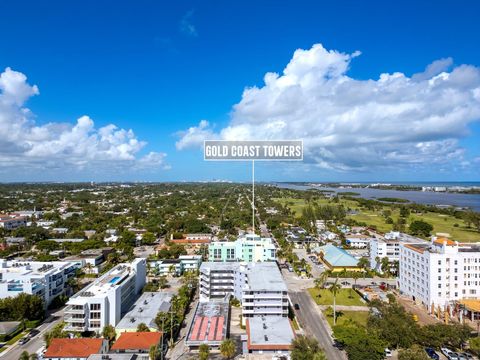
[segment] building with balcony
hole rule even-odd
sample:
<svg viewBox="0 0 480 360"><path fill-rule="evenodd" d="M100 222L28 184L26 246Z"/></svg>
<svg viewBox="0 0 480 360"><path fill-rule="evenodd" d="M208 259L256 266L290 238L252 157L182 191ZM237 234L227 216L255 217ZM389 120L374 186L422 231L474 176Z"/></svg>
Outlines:
<svg viewBox="0 0 480 360"><path fill-rule="evenodd" d="M235 241L218 241L210 243L209 248L209 261L234 262L238 261L249 262L276 261L276 248L271 238L261 238L260 236L253 234L246 234L241 236Z"/></svg>
<svg viewBox="0 0 480 360"><path fill-rule="evenodd" d="M201 265L200 270L200 301L222 300L232 296L240 300L242 305L242 314L244 318L259 316L279 316L286 317L288 314L288 298L287 289L279 269L275 262L244 263L214 262L208 262Z"/></svg>
<svg viewBox="0 0 480 360"><path fill-rule="evenodd" d="M388 262L390 263L390 271L393 275L397 273L399 258L400 260L400 248L401 244L416 243L426 242L419 238L415 237L399 232L387 232L383 237L379 235L372 238L370 242L370 254L369 259L371 268L382 273L381 264L381 259L388 258Z"/></svg>
<svg viewBox="0 0 480 360"><path fill-rule="evenodd" d="M404 244L400 245L399 278L399 284L400 292L418 303L423 305L433 313L438 309L444 310L465 299L480 299L480 243L471 243L461 244L450 239L433 237L431 243Z"/></svg>
<svg viewBox="0 0 480 360"><path fill-rule="evenodd" d="M0 298L14 297L20 293L25 293L40 296L47 307L55 297L66 293L70 290L67 282L69 278L75 276L76 266L68 262L45 262L8 260L0 259Z"/></svg>
<svg viewBox="0 0 480 360"><path fill-rule="evenodd" d="M67 331L94 331L99 332L106 325L111 325L116 326L127 311L138 297L145 284L146 278L146 260L142 258L138 258L130 263L119 264L85 288L70 298L65 309L64 319Z"/></svg>
<svg viewBox="0 0 480 360"><path fill-rule="evenodd" d="M182 255L175 259L163 259L149 262L150 268L155 269L159 275L165 276L170 274L181 275L187 271L192 271L194 272L198 270L202 262L202 255Z"/></svg>

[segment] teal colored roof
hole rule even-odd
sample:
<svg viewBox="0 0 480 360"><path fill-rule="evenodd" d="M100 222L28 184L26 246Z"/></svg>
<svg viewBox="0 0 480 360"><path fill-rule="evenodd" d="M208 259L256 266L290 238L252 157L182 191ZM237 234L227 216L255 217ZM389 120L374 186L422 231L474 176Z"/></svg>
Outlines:
<svg viewBox="0 0 480 360"><path fill-rule="evenodd" d="M323 258L330 264L335 267L352 267L357 266L358 260L346 252L346 251L331 244L327 244L327 245L315 248L315 251L318 253L323 252Z"/></svg>

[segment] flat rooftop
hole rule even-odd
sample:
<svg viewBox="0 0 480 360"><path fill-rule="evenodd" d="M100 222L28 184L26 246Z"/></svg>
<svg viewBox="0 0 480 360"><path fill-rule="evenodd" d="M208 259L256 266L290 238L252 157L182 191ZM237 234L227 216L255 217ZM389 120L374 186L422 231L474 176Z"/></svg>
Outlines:
<svg viewBox="0 0 480 360"><path fill-rule="evenodd" d="M239 269L240 267L240 263L238 262L203 262L200 267L200 270L203 270L210 269L210 271L235 271Z"/></svg>
<svg viewBox="0 0 480 360"><path fill-rule="evenodd" d="M116 326L117 330L137 328L138 325L142 323L146 324L149 328L156 328L155 319L158 312L167 312L170 308L171 304L170 303L174 293L168 292L144 292L131 307L121 320Z"/></svg>
<svg viewBox="0 0 480 360"><path fill-rule="evenodd" d="M248 286L249 290L258 291L288 291L280 271L276 263L274 262L258 262L256 263L249 263L248 265L247 276L249 281Z"/></svg>
<svg viewBox="0 0 480 360"><path fill-rule="evenodd" d="M212 301L208 302L199 302L196 309L185 341L187 346L198 346L204 343L206 343L212 346L219 346L222 341L226 338L228 323L229 309L229 305L228 301Z"/></svg>
<svg viewBox="0 0 480 360"><path fill-rule="evenodd" d="M247 345L248 349L256 350L264 350L271 349L286 350L290 349L291 343L295 336L295 334L287 317L276 317L268 316L266 317L253 317L247 319L247 331L248 341Z"/></svg>
<svg viewBox="0 0 480 360"><path fill-rule="evenodd" d="M128 278L133 271L131 266L128 264L119 264L101 277L97 279L91 284L82 290L71 297L69 301L70 304L74 304L74 300L83 297L91 297L100 296L107 293L111 288L118 286L126 279Z"/></svg>

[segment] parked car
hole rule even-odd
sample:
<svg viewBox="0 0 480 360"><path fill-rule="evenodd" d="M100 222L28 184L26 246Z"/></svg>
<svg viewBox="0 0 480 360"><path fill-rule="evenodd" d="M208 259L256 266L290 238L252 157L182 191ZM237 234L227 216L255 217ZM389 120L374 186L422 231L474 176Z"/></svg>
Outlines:
<svg viewBox="0 0 480 360"><path fill-rule="evenodd" d="M340 342L339 342L335 339L333 342L333 346L340 350L343 350L344 349L344 345Z"/></svg>
<svg viewBox="0 0 480 360"><path fill-rule="evenodd" d="M392 357L392 351L390 349L386 348L385 351L385 357Z"/></svg>
<svg viewBox="0 0 480 360"><path fill-rule="evenodd" d="M452 351L450 349L443 347L442 346L441 351L448 359L449 355L454 351Z"/></svg>
<svg viewBox="0 0 480 360"><path fill-rule="evenodd" d="M29 337L24 337L19 340L19 344L22 345L26 344L30 339Z"/></svg>
<svg viewBox="0 0 480 360"><path fill-rule="evenodd" d="M300 308L299 304L297 303L294 304L294 309L297 310L301 309Z"/></svg>
<svg viewBox="0 0 480 360"><path fill-rule="evenodd" d="M447 356L449 360L461 360L460 354L459 354L455 352L452 352L448 355L450 356Z"/></svg>
<svg viewBox="0 0 480 360"><path fill-rule="evenodd" d="M460 354L464 357L466 358L464 359L472 360L474 359L473 355L470 354L465 352L465 353Z"/></svg>
<svg viewBox="0 0 480 360"><path fill-rule="evenodd" d="M431 348L427 347L426 349L425 347L425 350L427 354L431 359L438 360L440 359L439 355L437 354L433 348Z"/></svg>

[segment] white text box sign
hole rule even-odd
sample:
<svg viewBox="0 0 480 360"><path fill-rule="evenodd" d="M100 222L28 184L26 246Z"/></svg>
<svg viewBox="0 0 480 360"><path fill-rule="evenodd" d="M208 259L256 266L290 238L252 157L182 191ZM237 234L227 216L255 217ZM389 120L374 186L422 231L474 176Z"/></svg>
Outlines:
<svg viewBox="0 0 480 360"><path fill-rule="evenodd" d="M204 160L213 161L244 161L248 160L271 161L303 161L303 140L297 140L253 141L234 141L212 140L204 140Z"/></svg>

